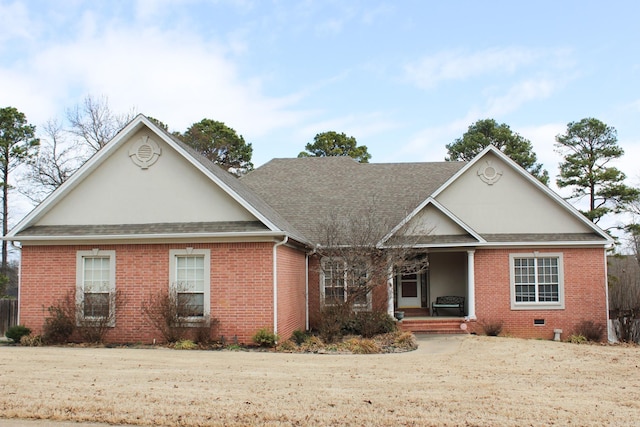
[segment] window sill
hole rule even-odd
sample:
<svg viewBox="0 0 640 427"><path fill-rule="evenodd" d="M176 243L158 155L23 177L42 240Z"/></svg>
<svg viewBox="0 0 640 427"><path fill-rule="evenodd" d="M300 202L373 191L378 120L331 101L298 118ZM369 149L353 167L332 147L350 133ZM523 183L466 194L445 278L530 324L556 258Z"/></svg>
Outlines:
<svg viewBox="0 0 640 427"><path fill-rule="evenodd" d="M564 303L546 304L538 303L534 304L530 304L512 303L511 306L511 310L517 311L536 310L564 310L565 308Z"/></svg>

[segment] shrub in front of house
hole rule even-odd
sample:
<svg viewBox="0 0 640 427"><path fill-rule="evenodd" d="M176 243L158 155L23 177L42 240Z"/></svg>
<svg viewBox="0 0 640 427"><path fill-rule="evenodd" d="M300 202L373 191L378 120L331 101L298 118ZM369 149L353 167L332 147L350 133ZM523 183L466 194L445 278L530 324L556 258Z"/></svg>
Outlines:
<svg viewBox="0 0 640 427"><path fill-rule="evenodd" d="M40 335L26 335L21 338L20 343L21 346L33 347L42 346L43 344L42 336Z"/></svg>
<svg viewBox="0 0 640 427"><path fill-rule="evenodd" d="M75 329L75 323L74 312L64 304L48 307L49 316L45 320L42 338L44 343L49 344L63 344L68 342Z"/></svg>
<svg viewBox="0 0 640 427"><path fill-rule="evenodd" d="M307 332L298 329L293 332L291 337L290 340L296 344L299 345L303 344L309 337L311 335Z"/></svg>
<svg viewBox="0 0 640 427"><path fill-rule="evenodd" d="M498 336L502 331L504 323L502 320L484 320L479 322L478 322L487 336Z"/></svg>
<svg viewBox="0 0 640 427"><path fill-rule="evenodd" d="M278 335L270 331L266 328L262 328L256 332L256 334L252 337L252 341L256 344L261 347L265 347L270 348L275 347L278 340Z"/></svg>
<svg viewBox="0 0 640 427"><path fill-rule="evenodd" d="M149 324L160 332L166 342L173 343L186 339L192 338L200 344L209 344L211 341L211 335L218 324L218 320L207 317L194 318L184 314L189 312L192 309L188 300L178 298L176 293L165 290L149 294L147 299L142 302L142 315Z"/></svg>
<svg viewBox="0 0 640 427"><path fill-rule="evenodd" d="M11 339L13 343L20 343L23 336L27 336L31 334L31 329L23 325L16 325L11 327L6 331L5 336L9 339Z"/></svg>
<svg viewBox="0 0 640 427"><path fill-rule="evenodd" d="M197 349L198 345L192 341L187 339L183 339L176 342L173 347L178 350L190 350Z"/></svg>
<svg viewBox="0 0 640 427"><path fill-rule="evenodd" d="M382 311L361 311L353 314L353 320L349 323L352 327L351 333L355 335L359 335L365 338L371 338L377 335L384 334L396 331L397 325L393 317Z"/></svg>
<svg viewBox="0 0 640 427"><path fill-rule="evenodd" d="M576 326L573 334L575 335L584 337L587 341L598 342L602 341L603 335L604 337L605 328L603 324L594 322L590 320L584 320Z"/></svg>
<svg viewBox="0 0 640 427"><path fill-rule="evenodd" d="M344 305L337 305L324 307L321 313L321 319L318 331L324 342L331 343L336 342L346 335L359 335L365 338L370 338L380 334L388 333L397 330L397 324L393 317L387 314L386 311L356 311Z"/></svg>
<svg viewBox="0 0 640 427"><path fill-rule="evenodd" d="M381 348L374 340L365 338L351 338L342 343L342 348L349 351L354 354L376 354L381 352Z"/></svg>

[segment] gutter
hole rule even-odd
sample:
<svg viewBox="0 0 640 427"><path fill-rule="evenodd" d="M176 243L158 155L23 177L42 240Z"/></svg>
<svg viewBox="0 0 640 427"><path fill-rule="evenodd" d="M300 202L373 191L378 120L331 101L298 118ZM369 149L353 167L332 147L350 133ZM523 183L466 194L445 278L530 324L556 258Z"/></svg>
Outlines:
<svg viewBox="0 0 640 427"><path fill-rule="evenodd" d="M277 247L287 243L289 238L285 235L282 241L281 241L273 245L273 302L274 306L273 321L273 333L276 334L278 333L278 324L277 326L278 318L278 291L277 268Z"/></svg>

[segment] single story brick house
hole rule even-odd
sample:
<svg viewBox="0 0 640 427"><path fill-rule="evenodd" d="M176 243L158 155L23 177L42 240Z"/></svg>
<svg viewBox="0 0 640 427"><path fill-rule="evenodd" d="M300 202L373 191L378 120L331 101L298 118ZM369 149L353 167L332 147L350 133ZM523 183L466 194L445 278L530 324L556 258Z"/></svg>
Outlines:
<svg viewBox="0 0 640 427"><path fill-rule="evenodd" d="M609 236L493 146L486 149L470 162L361 164L347 157L275 159L238 179L189 148L140 114L57 190L16 225L5 238L21 246L20 323L40 332L48 314L47 309L72 292L87 317L115 313L115 320L106 338L111 342L151 342L163 339L145 319L141 308L151 295L167 291L191 303L190 318L218 320L215 334L247 342L258 329L267 328L287 339L294 330L312 328L328 294L322 260L317 254L318 226L331 213L346 214L375 200L375 213L392 225L379 243L381 248L393 239L411 237L413 250L429 258L428 270L414 274L391 274L366 300L364 306L434 318L431 305L441 296L464 297L464 313L443 313L470 331L478 330L481 321L503 321L505 331L514 336L552 339L554 328L568 333L583 319L607 324L606 248L613 244ZM123 295L123 304L99 306L117 291ZM100 308L90 313L89 306Z"/></svg>

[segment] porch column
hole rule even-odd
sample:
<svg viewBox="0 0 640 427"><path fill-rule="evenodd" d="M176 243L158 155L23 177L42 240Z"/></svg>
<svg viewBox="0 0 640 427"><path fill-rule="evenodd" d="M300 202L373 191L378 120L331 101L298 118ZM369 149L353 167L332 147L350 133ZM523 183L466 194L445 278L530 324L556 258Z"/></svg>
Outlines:
<svg viewBox="0 0 640 427"><path fill-rule="evenodd" d="M475 286L474 263L474 256L475 250L468 250L467 252L468 264L467 268L468 272L468 318L472 320L476 320L475 307Z"/></svg>
<svg viewBox="0 0 640 427"><path fill-rule="evenodd" d="M394 308L395 302L394 304L393 273L393 267L390 267L389 269L387 281L387 310L388 314L392 317L394 316Z"/></svg>

